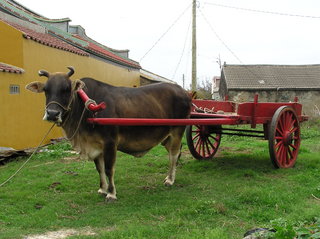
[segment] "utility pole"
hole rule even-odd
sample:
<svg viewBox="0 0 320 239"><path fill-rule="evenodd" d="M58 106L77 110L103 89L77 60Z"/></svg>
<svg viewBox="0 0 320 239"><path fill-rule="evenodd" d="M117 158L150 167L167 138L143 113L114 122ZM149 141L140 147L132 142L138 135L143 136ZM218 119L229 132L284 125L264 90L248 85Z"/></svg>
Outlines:
<svg viewBox="0 0 320 239"><path fill-rule="evenodd" d="M192 91L196 91L197 83L197 53L196 34L196 0L193 0L192 15L192 82L191 89Z"/></svg>
<svg viewBox="0 0 320 239"><path fill-rule="evenodd" d="M183 73L182 77L183 85L183 89L185 89L185 75Z"/></svg>

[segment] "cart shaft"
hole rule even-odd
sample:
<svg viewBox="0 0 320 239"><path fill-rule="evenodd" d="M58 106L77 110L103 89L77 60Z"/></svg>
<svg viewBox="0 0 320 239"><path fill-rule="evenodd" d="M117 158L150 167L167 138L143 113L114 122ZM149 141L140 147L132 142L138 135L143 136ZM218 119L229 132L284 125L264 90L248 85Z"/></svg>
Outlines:
<svg viewBox="0 0 320 239"><path fill-rule="evenodd" d="M198 119L157 119L135 118L88 118L87 121L89 123L101 125L107 125L130 126L156 126L165 125L169 126L190 125L234 125L238 123L238 122L237 118L232 118Z"/></svg>

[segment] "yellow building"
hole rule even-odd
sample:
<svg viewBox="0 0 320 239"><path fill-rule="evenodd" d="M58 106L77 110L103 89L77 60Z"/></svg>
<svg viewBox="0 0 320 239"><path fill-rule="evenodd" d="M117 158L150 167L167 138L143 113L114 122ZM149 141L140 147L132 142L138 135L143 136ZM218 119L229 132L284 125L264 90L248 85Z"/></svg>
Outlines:
<svg viewBox="0 0 320 239"><path fill-rule="evenodd" d="M52 124L42 121L45 103L44 95L32 93L24 89L27 83L38 80L45 81L44 77L38 77L38 70L44 69L50 72L68 72L67 66L72 66L76 69L72 79L91 77L114 85L135 87L140 85L140 64L128 58L128 50L114 50L98 43L86 36L84 29L80 26L69 26L69 18L55 20L45 18L31 11L14 1L10 0L0 0L0 121L0 147L8 147L16 149L23 149L37 146ZM56 126L47 139L62 137L62 130Z"/></svg>

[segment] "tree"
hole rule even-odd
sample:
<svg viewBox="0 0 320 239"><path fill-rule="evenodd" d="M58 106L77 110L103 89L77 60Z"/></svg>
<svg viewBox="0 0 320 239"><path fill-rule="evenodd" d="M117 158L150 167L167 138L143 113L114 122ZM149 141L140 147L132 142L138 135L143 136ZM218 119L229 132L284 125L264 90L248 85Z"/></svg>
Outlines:
<svg viewBox="0 0 320 239"><path fill-rule="evenodd" d="M207 79L202 81L197 86L197 98L200 99L212 99L212 92L211 94L212 88L212 81Z"/></svg>

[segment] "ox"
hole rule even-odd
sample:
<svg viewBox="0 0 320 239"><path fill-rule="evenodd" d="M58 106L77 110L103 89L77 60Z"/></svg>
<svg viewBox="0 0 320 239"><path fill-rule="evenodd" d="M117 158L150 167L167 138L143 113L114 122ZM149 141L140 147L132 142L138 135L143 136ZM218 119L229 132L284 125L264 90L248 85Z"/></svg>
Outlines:
<svg viewBox="0 0 320 239"><path fill-rule="evenodd" d="M105 102L107 107L102 111L97 113L96 117L105 118L188 118L191 110L191 98L180 86L167 83L159 83L135 88L117 87L89 78L83 78L79 80L71 80L74 70L71 66L68 73L50 73L44 70L39 70L39 76L44 76L48 78L46 82L33 82L27 85L26 89L38 93L45 92L46 104L44 120L53 122L62 127L74 148L79 150L81 154L94 161L100 177L100 186L98 193L105 195L107 201L117 200L114 178L116 154L118 150L140 158L152 148L160 143L165 147L169 154L169 172L163 183L168 186L173 185L175 179L176 163L180 155L181 141L186 126L118 126L94 125L87 123L87 118L92 117L92 112L86 111L84 104L77 94L77 90L83 89L89 97L98 103Z"/></svg>

